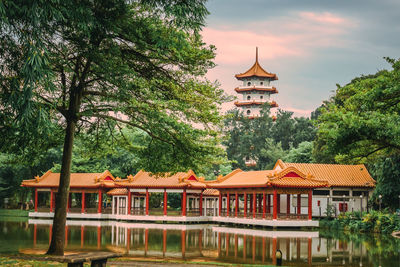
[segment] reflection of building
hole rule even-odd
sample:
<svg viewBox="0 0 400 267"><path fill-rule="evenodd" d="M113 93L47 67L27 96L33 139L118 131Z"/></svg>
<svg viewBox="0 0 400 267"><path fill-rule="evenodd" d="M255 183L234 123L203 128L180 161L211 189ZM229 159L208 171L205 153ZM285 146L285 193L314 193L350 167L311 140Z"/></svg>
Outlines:
<svg viewBox="0 0 400 267"><path fill-rule="evenodd" d="M235 105L241 109L246 117L253 118L259 116L262 105L266 103L269 103L271 107L276 107L279 105L270 98L272 94L278 93L275 87L270 84L273 81L278 80L277 75L266 71L262 68L258 61L258 48L256 48L256 61L250 69L243 73L235 75L236 79L237 79L243 83L234 90L241 95L240 100L235 102Z"/></svg>
<svg viewBox="0 0 400 267"><path fill-rule="evenodd" d="M329 204L336 212L365 209L367 200L375 185L375 181L370 176L364 165L305 164L297 163L287 163L279 160L272 170L245 172L238 169L225 176L212 181L206 181L201 177L197 177L193 171L181 172L172 175L158 176L142 171L138 172L135 176L130 175L125 179L115 178L110 172L98 173L71 173L70 193L67 218L82 218L139 221L182 222L219 222L250 225L248 224L276 227L297 227L318 226L318 221L312 221L312 216L324 216ZM24 180L22 186L35 188L35 212L30 213L29 217L54 217L54 197L58 186L59 174L50 172L31 180ZM172 194L180 197L182 209L178 211L168 208L168 201ZM158 194L164 204L159 208L149 208L150 199ZM111 203L104 199L108 195Z"/></svg>

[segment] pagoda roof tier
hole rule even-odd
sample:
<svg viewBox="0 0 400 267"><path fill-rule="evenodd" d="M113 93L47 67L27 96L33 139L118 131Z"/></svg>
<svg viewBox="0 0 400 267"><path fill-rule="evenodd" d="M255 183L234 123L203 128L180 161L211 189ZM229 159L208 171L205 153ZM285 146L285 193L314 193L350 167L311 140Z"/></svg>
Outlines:
<svg viewBox="0 0 400 267"><path fill-rule="evenodd" d="M187 172L180 172L173 174L168 173L160 174L155 174L141 170L134 176L130 175L125 179L119 182L116 182L116 185L121 187L138 188L181 188L202 189L207 188L203 177L197 177L195 173L191 169Z"/></svg>
<svg viewBox="0 0 400 267"><path fill-rule="evenodd" d="M262 105L266 103L269 103L271 107L278 107L278 104L274 101L269 102L253 101L237 101L233 103L238 107L243 106Z"/></svg>
<svg viewBox="0 0 400 267"><path fill-rule="evenodd" d="M110 188L114 187L114 182L122 179L116 178L107 170L102 173L70 173L70 188L99 188L103 187ZM59 187L60 173L54 173L50 170L41 176L42 177L37 176L33 179L27 180L23 180L21 186L28 187L53 188Z"/></svg>
<svg viewBox="0 0 400 267"><path fill-rule="evenodd" d="M280 170L244 171L237 169L223 177L219 177L214 182L206 184L208 188L250 188L259 187L282 188L313 188L326 187L329 185L327 181L317 180L313 175L304 173L293 167L289 167Z"/></svg>
<svg viewBox="0 0 400 267"><path fill-rule="evenodd" d="M354 165L330 164L300 163L287 163L280 160L275 164L274 170L290 167L293 167L301 171L306 173L310 173L318 180L327 180L330 186L345 187L375 187L376 182L371 176L366 168L364 164Z"/></svg>
<svg viewBox="0 0 400 267"><path fill-rule="evenodd" d="M262 68L258 61L258 48L256 48L256 60L252 67L248 70L245 72L240 74L236 74L235 77L239 80L244 79L242 78L257 77L268 78L271 80L278 80L278 78L276 74L267 72L267 71Z"/></svg>
<svg viewBox="0 0 400 267"><path fill-rule="evenodd" d="M254 86L252 87L236 87L235 90L237 93L246 92L255 91L264 92L268 92L272 94L278 93L277 89L274 87L258 87Z"/></svg>

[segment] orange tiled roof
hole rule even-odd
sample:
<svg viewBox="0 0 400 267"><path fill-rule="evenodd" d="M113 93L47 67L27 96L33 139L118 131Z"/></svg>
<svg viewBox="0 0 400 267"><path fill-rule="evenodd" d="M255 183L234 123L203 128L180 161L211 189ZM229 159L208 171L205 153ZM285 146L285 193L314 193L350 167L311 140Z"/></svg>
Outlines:
<svg viewBox="0 0 400 267"><path fill-rule="evenodd" d="M107 192L107 195L128 195L128 190L125 188L114 188Z"/></svg>
<svg viewBox="0 0 400 267"><path fill-rule="evenodd" d="M237 101L233 103L237 106L241 106L256 105L262 105L266 103L267 102L251 101L246 101L240 102L242 101ZM272 101L268 103L272 106L270 107L278 107L278 104L274 101Z"/></svg>
<svg viewBox="0 0 400 267"><path fill-rule="evenodd" d="M370 175L364 164L356 165L327 164L301 163L286 163L282 161L278 165L285 167L291 166L303 172L312 174L317 180L327 180L330 186L349 187L375 187L375 181Z"/></svg>
<svg viewBox="0 0 400 267"><path fill-rule="evenodd" d="M209 188L203 191L203 196L219 196L219 190L211 188Z"/></svg>
<svg viewBox="0 0 400 267"><path fill-rule="evenodd" d="M120 178L116 178L107 170L102 173L71 173L70 178L70 188L87 188L110 187L114 187L114 182ZM51 188L58 187L60 177L60 173L54 173L49 170L44 174L41 177L37 176L33 179L27 180L23 180L21 186L28 187L38 187Z"/></svg>
<svg viewBox="0 0 400 267"><path fill-rule="evenodd" d="M254 86L253 87L243 88L236 87L235 90L236 92L241 93L239 92L255 91L259 91L270 92L272 94L278 93L278 92L275 87L267 88L261 88Z"/></svg>
<svg viewBox="0 0 400 267"><path fill-rule="evenodd" d="M187 172L180 172L170 175L167 173L163 175L158 175L147 172L141 170L134 176L130 175L126 180L120 182L116 182L117 186L122 186L138 188L197 188L201 189L206 187L202 179L198 178L192 170L190 170Z"/></svg>
<svg viewBox="0 0 400 267"><path fill-rule="evenodd" d="M329 184L325 181L315 179L310 175L306 175L293 167L288 167L278 171L274 170L250 171L245 172L239 169L235 170L229 174L223 177L220 177L215 181L206 185L211 188L233 188L256 187L283 187L306 188L326 187Z"/></svg>
<svg viewBox="0 0 400 267"><path fill-rule="evenodd" d="M278 80L278 78L276 74L270 73L263 69L259 63L258 60L258 49L256 49L256 60L252 67L250 69L245 72L240 74L236 74L235 77L240 80L240 79L254 76L259 77L269 78L272 80Z"/></svg>

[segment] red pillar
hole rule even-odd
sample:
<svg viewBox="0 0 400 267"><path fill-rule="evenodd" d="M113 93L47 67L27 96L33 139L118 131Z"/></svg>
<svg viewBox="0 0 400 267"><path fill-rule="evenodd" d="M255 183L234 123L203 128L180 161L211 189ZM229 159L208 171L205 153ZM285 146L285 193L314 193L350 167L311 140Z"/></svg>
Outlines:
<svg viewBox="0 0 400 267"><path fill-rule="evenodd" d="M301 213L301 194L297 194L297 214L300 215Z"/></svg>
<svg viewBox="0 0 400 267"><path fill-rule="evenodd" d="M102 211L102 191L103 190L99 189L98 194L98 201L99 199L98 204L98 213L101 213Z"/></svg>
<svg viewBox="0 0 400 267"><path fill-rule="evenodd" d="M145 255L147 255L148 247L148 230L146 227L145 232Z"/></svg>
<svg viewBox="0 0 400 267"><path fill-rule="evenodd" d="M186 244L186 232L187 231L183 230L181 232L181 241L182 253L182 257L185 258Z"/></svg>
<svg viewBox="0 0 400 267"><path fill-rule="evenodd" d="M82 197L81 202L81 213L85 213L85 192L83 191L82 191L81 195L82 193L81 199Z"/></svg>
<svg viewBox="0 0 400 267"><path fill-rule="evenodd" d="M308 238L308 263L310 267L312 263L312 238Z"/></svg>
<svg viewBox="0 0 400 267"><path fill-rule="evenodd" d="M199 216L202 216L203 214L203 190L200 194L199 199Z"/></svg>
<svg viewBox="0 0 400 267"><path fill-rule="evenodd" d="M51 243L52 233L52 225L49 225L49 245Z"/></svg>
<svg viewBox="0 0 400 267"><path fill-rule="evenodd" d="M312 190L310 189L308 193L308 220L312 220Z"/></svg>
<svg viewBox="0 0 400 267"><path fill-rule="evenodd" d="M127 252L131 251L130 250L131 238L131 229L129 228L127 228L127 238L126 236L127 240L126 239L127 247Z"/></svg>
<svg viewBox="0 0 400 267"><path fill-rule="evenodd" d="M218 215L221 216L222 212L222 194L220 191L219 196L219 204L218 202L219 206Z"/></svg>
<svg viewBox="0 0 400 267"><path fill-rule="evenodd" d="M226 247L226 256L230 255L229 254L229 233L226 233L226 243L225 241Z"/></svg>
<svg viewBox="0 0 400 267"><path fill-rule="evenodd" d="M263 212L262 217L264 220L266 216L266 195L264 191L263 195L262 204L262 214Z"/></svg>
<svg viewBox="0 0 400 267"><path fill-rule="evenodd" d="M50 212L53 212L53 201L54 195L53 197L53 192L51 189L50 194Z"/></svg>
<svg viewBox="0 0 400 267"><path fill-rule="evenodd" d="M164 207L163 212L164 210L163 215L166 216L167 214L167 205L168 207L167 192L165 188L164 190L164 194L163 209Z"/></svg>
<svg viewBox="0 0 400 267"><path fill-rule="evenodd" d="M286 214L287 212L287 217L289 217L290 213L290 194L287 194L287 209Z"/></svg>
<svg viewBox="0 0 400 267"><path fill-rule="evenodd" d="M253 218L257 217L256 216L257 205L256 198L256 194L257 193L253 192L253 200L252 198L253 202Z"/></svg>
<svg viewBox="0 0 400 267"><path fill-rule="evenodd" d="M36 187L35 189L35 212L37 212L38 208L38 191Z"/></svg>
<svg viewBox="0 0 400 267"><path fill-rule="evenodd" d="M130 215L131 213L131 208L132 200L131 202L132 198L132 194L129 188L128 189L128 206L127 204L128 209L127 214Z"/></svg>
<svg viewBox="0 0 400 267"><path fill-rule="evenodd" d="M244 193L244 216L246 219L247 215L247 193Z"/></svg>
<svg viewBox="0 0 400 267"><path fill-rule="evenodd" d="M278 190L274 189L273 205L273 219L276 220L277 218L277 210L278 212L277 207L277 191ZM275 253L274 250L273 253Z"/></svg>
<svg viewBox="0 0 400 267"><path fill-rule="evenodd" d="M183 189L182 205L182 216L186 216L186 201L187 203L186 196L186 189Z"/></svg>
<svg viewBox="0 0 400 267"><path fill-rule="evenodd" d="M271 212L271 208L270 210L271 206L271 195L269 194L267 194L267 213L270 214Z"/></svg>
<svg viewBox="0 0 400 267"><path fill-rule="evenodd" d="M84 225L81 225L81 248L83 248L84 244Z"/></svg>
<svg viewBox="0 0 400 267"><path fill-rule="evenodd" d="M146 198L145 203L146 201L145 205L146 207L145 211L145 215L149 215L149 195L148 188L146 188Z"/></svg>
<svg viewBox="0 0 400 267"><path fill-rule="evenodd" d="M230 207L230 195L231 194L227 193L226 209L226 216L229 217Z"/></svg>
<svg viewBox="0 0 400 267"><path fill-rule="evenodd" d="M238 193L235 193L235 217L237 217L239 206L239 204Z"/></svg>

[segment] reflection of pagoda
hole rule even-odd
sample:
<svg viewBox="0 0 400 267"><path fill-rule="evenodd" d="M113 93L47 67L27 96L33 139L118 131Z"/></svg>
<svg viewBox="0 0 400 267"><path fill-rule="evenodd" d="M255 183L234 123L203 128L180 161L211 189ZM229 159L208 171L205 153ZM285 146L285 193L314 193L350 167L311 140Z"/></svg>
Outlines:
<svg viewBox="0 0 400 267"><path fill-rule="evenodd" d="M264 70L260 65L258 61L258 48L256 48L256 60L253 66L248 70L244 73L235 75L238 80L243 81L243 84L235 89L236 92L243 95L241 100L235 102L236 106L241 108L245 116L252 118L256 117L260 115L261 106L268 101L271 107L278 107L277 103L270 98L271 94L279 93L278 92L275 87L271 86L270 83L271 81L278 80L277 74L270 73Z"/></svg>

